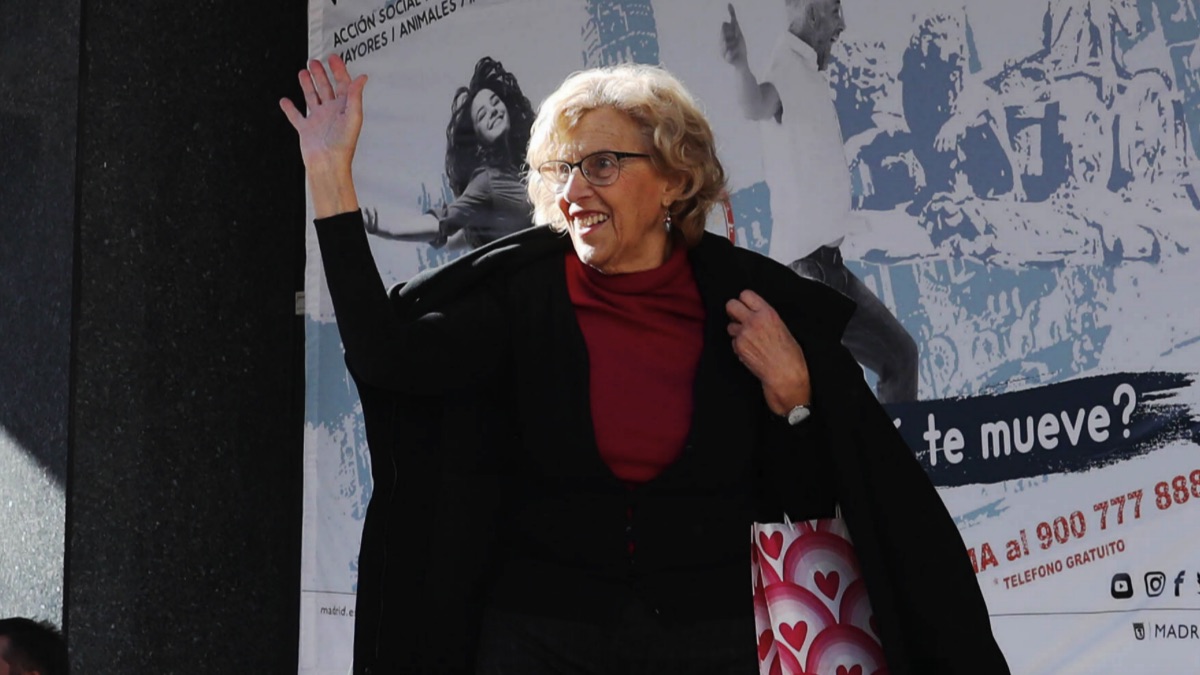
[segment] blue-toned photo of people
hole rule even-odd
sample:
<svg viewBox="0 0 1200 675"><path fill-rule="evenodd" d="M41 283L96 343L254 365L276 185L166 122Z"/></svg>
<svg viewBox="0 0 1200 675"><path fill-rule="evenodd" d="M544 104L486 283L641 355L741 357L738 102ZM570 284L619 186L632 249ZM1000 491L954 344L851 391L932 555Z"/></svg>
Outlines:
<svg viewBox="0 0 1200 675"><path fill-rule="evenodd" d="M453 198L432 206L417 223L393 223L379 217L373 209L366 212L366 231L377 236L404 241L426 242L436 248L476 248L531 225L531 211L522 178L524 157L534 113L528 98L523 94L515 76L489 55L478 60L469 84L458 89L452 100L450 119L446 131L445 179Z"/></svg>
<svg viewBox="0 0 1200 675"><path fill-rule="evenodd" d="M771 236L770 256L805 277L826 284L857 302L857 308L845 331L842 341L860 363L877 375L876 394L883 404L916 401L918 392L918 351L915 341L890 310L844 263L840 246L846 237L865 229L860 215L851 213L852 184L837 111L832 100L826 72L832 47L845 28L840 0L784 0L788 22L775 47L768 72L759 79L749 68L745 40L732 4L728 6L729 20L722 25L723 57L737 72L739 103L745 118L762 122L764 163L770 185L771 210L776 223Z"/></svg>

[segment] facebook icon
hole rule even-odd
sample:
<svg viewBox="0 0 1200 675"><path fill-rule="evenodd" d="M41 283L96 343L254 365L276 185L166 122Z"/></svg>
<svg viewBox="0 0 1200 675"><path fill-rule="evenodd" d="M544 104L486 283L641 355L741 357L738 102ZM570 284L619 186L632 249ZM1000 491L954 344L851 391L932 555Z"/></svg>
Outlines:
<svg viewBox="0 0 1200 675"><path fill-rule="evenodd" d="M1174 580L1174 594L1177 598L1180 596L1180 591L1181 587L1184 582L1186 573L1185 571L1180 571L1177 576Z"/></svg>

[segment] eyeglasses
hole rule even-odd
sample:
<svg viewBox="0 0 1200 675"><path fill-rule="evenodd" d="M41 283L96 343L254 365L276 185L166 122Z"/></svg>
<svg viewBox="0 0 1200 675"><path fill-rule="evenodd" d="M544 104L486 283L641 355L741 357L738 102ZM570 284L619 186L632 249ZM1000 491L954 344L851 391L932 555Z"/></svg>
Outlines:
<svg viewBox="0 0 1200 675"><path fill-rule="evenodd" d="M601 187L611 185L617 181L620 174L621 160L632 158L650 158L650 154L607 151L600 151L589 155L574 163L558 160L547 161L538 167L539 174L554 187L560 187L566 184L575 168L579 168L582 175L591 185Z"/></svg>

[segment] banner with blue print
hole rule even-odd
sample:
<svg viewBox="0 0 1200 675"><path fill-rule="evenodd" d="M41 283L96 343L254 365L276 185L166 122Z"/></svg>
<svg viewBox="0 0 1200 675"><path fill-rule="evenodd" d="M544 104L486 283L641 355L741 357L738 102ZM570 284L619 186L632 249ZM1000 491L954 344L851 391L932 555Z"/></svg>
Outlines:
<svg viewBox="0 0 1200 675"><path fill-rule="evenodd" d="M993 628L1016 673L1191 672L1200 653L1200 556L1190 533L1200 530L1200 326L1200 127L1200 0L459 0L312 0L308 48L313 58L339 53L354 74L370 74L355 176L374 255L386 284L399 282L529 224L522 155L537 104L574 70L626 62L661 64L683 80L708 113L730 181L727 205L710 218L710 228L845 293L859 304L844 341L955 516L992 612ZM350 666L359 532L372 486L358 396L346 372L311 225L306 300L307 372L300 672L343 675Z"/></svg>

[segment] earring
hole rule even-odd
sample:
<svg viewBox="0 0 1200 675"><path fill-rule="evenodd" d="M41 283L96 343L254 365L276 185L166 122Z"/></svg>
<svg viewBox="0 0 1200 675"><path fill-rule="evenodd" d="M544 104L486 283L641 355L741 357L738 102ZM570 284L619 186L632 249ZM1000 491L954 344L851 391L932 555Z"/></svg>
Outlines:
<svg viewBox="0 0 1200 675"><path fill-rule="evenodd" d="M672 221L671 214L668 209L665 213L664 226L668 231L672 229Z"/></svg>

